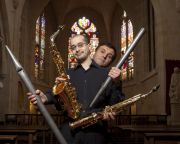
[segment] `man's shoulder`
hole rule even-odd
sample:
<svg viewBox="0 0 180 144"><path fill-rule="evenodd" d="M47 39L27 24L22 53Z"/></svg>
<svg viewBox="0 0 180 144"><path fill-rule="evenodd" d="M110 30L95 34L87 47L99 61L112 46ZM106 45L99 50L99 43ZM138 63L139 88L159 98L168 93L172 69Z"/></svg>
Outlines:
<svg viewBox="0 0 180 144"><path fill-rule="evenodd" d="M72 72L76 69L72 68L68 68L67 71L68 76L69 74L74 73Z"/></svg>
<svg viewBox="0 0 180 144"><path fill-rule="evenodd" d="M99 67L100 70L106 72L106 73L109 72L110 69L107 67Z"/></svg>

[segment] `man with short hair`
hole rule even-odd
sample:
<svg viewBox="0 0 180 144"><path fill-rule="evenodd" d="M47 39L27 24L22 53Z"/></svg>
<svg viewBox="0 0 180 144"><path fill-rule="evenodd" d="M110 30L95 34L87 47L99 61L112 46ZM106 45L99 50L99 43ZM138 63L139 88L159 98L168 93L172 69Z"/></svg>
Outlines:
<svg viewBox="0 0 180 144"><path fill-rule="evenodd" d="M82 105L81 117L87 116L93 112L102 111L105 106L114 104L118 102L121 98L121 92L117 92L120 90L112 83L110 83L105 91L97 101L93 107L89 109L89 105L97 93L102 84L108 76L108 68L104 68L99 66L95 61L91 59L90 54L90 50L89 43L86 36L82 35L77 35L72 37L70 41L70 47L78 62L78 66L73 69L69 69L67 73L68 73L71 82L76 89L78 102ZM106 129L104 126L104 122L99 122L94 125L90 126L86 128L73 131L73 132L69 130L68 125L71 120L68 117L67 120L60 128L63 135L69 144L107 144L106 133ZM55 97L51 95L45 95L40 91L36 91L36 94L39 95L44 103L51 103L56 101ZM29 93L28 96L29 100L34 104L38 103L37 102L36 97ZM113 119L113 113L109 115L109 114L104 115L104 119ZM58 84L64 79L57 77L55 83ZM115 80L119 75L116 73L112 75L112 80ZM109 75L111 76L110 72Z"/></svg>
<svg viewBox="0 0 180 144"><path fill-rule="evenodd" d="M116 48L110 43L109 42L107 43L103 43L97 47L95 53L93 57L93 59L99 66L104 67L109 67L116 58L117 54ZM122 81L120 80L120 76L118 79L118 75L119 76L121 71L120 69L115 67L111 67L111 69L109 73L109 76L112 78L116 78L116 85L120 87L119 88L120 92L122 92ZM121 102L125 97L124 93L123 92L121 95Z"/></svg>
<svg viewBox="0 0 180 144"><path fill-rule="evenodd" d="M115 59L117 54L116 53L116 48L110 43L104 43L102 44L96 48L96 51L93 57L94 61L100 66L105 67L109 66Z"/></svg>

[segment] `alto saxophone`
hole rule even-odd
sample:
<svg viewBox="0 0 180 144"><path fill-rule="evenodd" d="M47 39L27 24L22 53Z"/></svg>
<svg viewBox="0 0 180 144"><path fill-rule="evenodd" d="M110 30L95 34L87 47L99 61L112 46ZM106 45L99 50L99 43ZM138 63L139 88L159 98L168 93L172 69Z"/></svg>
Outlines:
<svg viewBox="0 0 180 144"><path fill-rule="evenodd" d="M79 103L77 101L77 96L75 88L74 88L70 82L67 74L66 73L64 65L64 61L63 61L59 51L58 51L55 43L54 42L55 39L59 33L64 27L64 24L63 26L59 26L58 30L52 35L51 34L50 41L50 47L53 60L56 65L58 71L59 77L66 79L62 82L54 86L52 90L54 95L56 95L59 103L60 104L63 102L65 110L67 110L68 114L68 116L72 118L73 119L77 119L79 116L81 107Z"/></svg>
<svg viewBox="0 0 180 144"><path fill-rule="evenodd" d="M94 124L103 119L103 115L108 112L115 112L113 113L117 114L123 111L124 107L128 106L138 101L142 98L145 98L146 97L157 90L159 87L159 85L154 87L147 93L143 94L139 94L132 97L128 99L118 103L111 106L106 106L104 110L102 112L92 113L91 115L84 118L78 120L69 124L70 128L73 129L80 127L83 128L87 127Z"/></svg>

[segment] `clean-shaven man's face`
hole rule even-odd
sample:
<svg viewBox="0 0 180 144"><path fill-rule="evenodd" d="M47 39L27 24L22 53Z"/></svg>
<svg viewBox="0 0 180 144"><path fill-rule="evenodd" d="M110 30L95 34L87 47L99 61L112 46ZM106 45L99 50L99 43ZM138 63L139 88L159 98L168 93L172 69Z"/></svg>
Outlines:
<svg viewBox="0 0 180 144"><path fill-rule="evenodd" d="M100 66L104 67L109 66L109 65L112 61L113 57L115 53L113 49L106 46L107 45L103 45L99 47L95 53L93 58L96 63Z"/></svg>

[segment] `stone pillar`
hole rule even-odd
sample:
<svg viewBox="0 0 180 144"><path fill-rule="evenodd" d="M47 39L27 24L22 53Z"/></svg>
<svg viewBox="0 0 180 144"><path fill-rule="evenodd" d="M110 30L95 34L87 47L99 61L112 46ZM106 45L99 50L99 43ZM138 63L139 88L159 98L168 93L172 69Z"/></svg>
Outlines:
<svg viewBox="0 0 180 144"><path fill-rule="evenodd" d="M179 12L180 14L180 0L176 0L176 6L177 12Z"/></svg>
<svg viewBox="0 0 180 144"><path fill-rule="evenodd" d="M3 84L4 83L0 82L0 88L3 88Z"/></svg>

